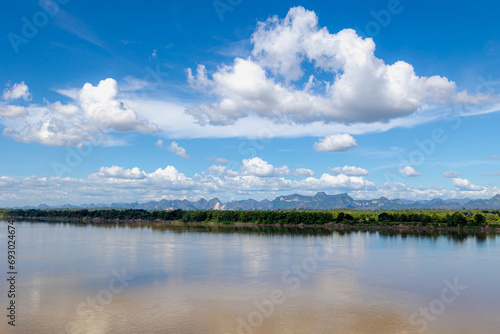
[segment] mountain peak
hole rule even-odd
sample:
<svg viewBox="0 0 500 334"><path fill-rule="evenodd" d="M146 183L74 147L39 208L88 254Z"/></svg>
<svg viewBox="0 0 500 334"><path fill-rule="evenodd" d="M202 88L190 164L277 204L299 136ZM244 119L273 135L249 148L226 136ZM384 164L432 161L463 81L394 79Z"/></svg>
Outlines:
<svg viewBox="0 0 500 334"><path fill-rule="evenodd" d="M279 196L272 200L255 200L251 198L235 201L223 203L217 197L208 200L201 198L197 201L190 201L186 199L163 200L138 203L121 203L81 205L77 206L71 204L52 206L41 204L37 207L23 207L19 209L85 209L98 207L103 208L156 210L172 210L176 209L191 210L267 210L290 209L305 209L326 210L343 208L364 209L378 209L382 207L388 209L409 209L413 208L446 209L472 208L483 209L500 209L500 193L488 199L445 199L436 198L429 200L412 201L399 199L389 199L382 197L377 199L355 200L346 193L330 195L324 192L319 192L312 196L296 194Z"/></svg>
<svg viewBox="0 0 500 334"><path fill-rule="evenodd" d="M208 201L210 203L217 202L221 203L221 201L216 197L211 199Z"/></svg>

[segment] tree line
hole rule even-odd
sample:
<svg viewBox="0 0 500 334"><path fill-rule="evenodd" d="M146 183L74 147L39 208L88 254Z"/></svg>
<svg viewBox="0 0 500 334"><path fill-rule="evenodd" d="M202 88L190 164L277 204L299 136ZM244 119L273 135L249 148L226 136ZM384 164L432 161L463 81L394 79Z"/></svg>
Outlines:
<svg viewBox="0 0 500 334"><path fill-rule="evenodd" d="M228 224L237 222L258 224L305 225L341 224L356 225L395 225L399 224L424 226L467 227L483 227L487 226L500 227L500 210L461 210L457 211L443 210L425 210L421 209L407 210L389 210L385 211L373 210L286 210L279 211L273 210L233 210L229 211L211 210L158 210L152 211L132 209L118 210L114 209L94 210L82 209L78 210L68 209L61 210L29 209L0 209L0 216L7 217L34 218L42 219L47 218L74 219L87 221L97 218L97 220L126 220L165 221L196 222L200 223L207 222L223 223Z"/></svg>

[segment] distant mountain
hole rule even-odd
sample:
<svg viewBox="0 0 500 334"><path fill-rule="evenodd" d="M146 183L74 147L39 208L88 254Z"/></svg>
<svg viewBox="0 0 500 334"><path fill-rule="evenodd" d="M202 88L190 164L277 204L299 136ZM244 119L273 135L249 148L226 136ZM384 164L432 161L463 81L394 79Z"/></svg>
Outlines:
<svg viewBox="0 0 500 334"><path fill-rule="evenodd" d="M464 208L469 209L500 209L500 193L489 199L461 199L445 200L437 198L430 200L411 201L398 199L390 200L384 197L370 200L355 200L346 193L334 195L329 195L323 192L319 192L313 196L308 196L297 194L280 196L271 201L266 199L261 201L250 199L223 203L217 198L207 200L203 198L197 201L181 200L169 200L151 201L144 203L130 203L94 204L77 206L68 204L59 206L49 206L41 203L38 207L22 207L21 209L103 209L133 209L156 210L172 210L176 209L191 210L201 209L208 210L268 210L291 209L314 209L318 210L348 208L363 209L408 209L412 208L423 209L447 209L456 210Z"/></svg>

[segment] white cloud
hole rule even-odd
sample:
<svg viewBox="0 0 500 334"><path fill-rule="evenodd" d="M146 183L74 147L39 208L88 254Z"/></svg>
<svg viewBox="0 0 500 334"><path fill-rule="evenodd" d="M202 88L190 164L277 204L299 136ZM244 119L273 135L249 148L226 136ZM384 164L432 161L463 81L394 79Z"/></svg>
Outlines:
<svg viewBox="0 0 500 334"><path fill-rule="evenodd" d="M117 166L113 166L109 167L101 167L97 175L100 177L108 178L131 179L141 179L146 177L146 174L137 167L130 169L125 169L121 167Z"/></svg>
<svg viewBox="0 0 500 334"><path fill-rule="evenodd" d="M349 176L341 174L339 175L332 175L325 173L318 179L310 177L300 181L301 188L310 189L333 189L346 191L351 190L375 190L376 188L374 183L363 178L359 176Z"/></svg>
<svg viewBox="0 0 500 334"><path fill-rule="evenodd" d="M55 101L57 102L47 105L47 108L51 111L55 113L59 113L68 116L75 115L79 110L77 106L71 103L65 104L63 104L59 101Z"/></svg>
<svg viewBox="0 0 500 334"><path fill-rule="evenodd" d="M252 175L262 177L267 177L285 175L290 175L290 169L286 166L279 167L275 167L267 162L258 157L250 159L245 159L242 161L242 165L241 169L243 174L248 175Z"/></svg>
<svg viewBox="0 0 500 334"><path fill-rule="evenodd" d="M117 100L118 90L117 82L113 79L108 78L99 82L96 87L87 82L79 92L78 101L83 111L85 118L99 126L103 126L110 129L120 132L140 131L141 132L150 133L158 131L157 126L145 121L139 120L135 111L125 106L121 101Z"/></svg>
<svg viewBox="0 0 500 334"><path fill-rule="evenodd" d="M416 75L412 66L402 60L390 65L374 56L375 44L371 38L364 39L351 29L345 29L332 35L325 27L319 27L316 14L301 7L290 8L286 17L282 20L275 16L259 23L251 39L253 46L252 55L246 59L237 57L232 65L222 65L210 76L204 65L199 65L195 75L188 69L188 81L191 86L204 90L215 98L216 102L202 104L195 107L187 107L186 112L194 117L199 124L227 125L250 115L290 123L335 122L376 122L407 116L426 106L451 106L457 103L473 104L488 100L489 96L471 96L464 92L458 93L455 83L441 76L421 77ZM327 76L330 80L319 80L312 73L306 74L304 63L314 66L315 71Z"/></svg>
<svg viewBox="0 0 500 334"><path fill-rule="evenodd" d="M80 88L68 88L64 89L60 88L62 89L55 89L55 93L56 92L61 95L69 98L75 100L77 99Z"/></svg>
<svg viewBox="0 0 500 334"><path fill-rule="evenodd" d="M25 107L21 106L9 105L5 105L7 106L0 106L0 117L13 118L27 115L28 113L27 109Z"/></svg>
<svg viewBox="0 0 500 334"><path fill-rule="evenodd" d="M117 166L101 167L98 173L89 175L87 182L96 183L100 185L105 185L122 189L127 189L133 192L145 192L149 189L153 192L160 192L166 189L173 190L191 190L195 185L194 181L180 172L173 166L168 166L163 169L159 168L153 172L148 173L137 167L131 169L127 169Z"/></svg>
<svg viewBox="0 0 500 334"><path fill-rule="evenodd" d="M472 191L464 189L447 190L440 186L427 188L422 186L416 187L400 182L392 183L387 183L387 182L382 185L378 186L376 191L367 191L363 190L355 191L351 191L349 194L355 198L362 199L371 199L381 197L392 199L425 200L436 198L447 199L454 199L473 198L477 199L482 198L491 198L500 192L499 187L485 188L480 191Z"/></svg>
<svg viewBox="0 0 500 334"><path fill-rule="evenodd" d="M457 178L453 178L453 184L458 190L469 191L481 191L485 190L485 187L474 185L467 179Z"/></svg>
<svg viewBox="0 0 500 334"><path fill-rule="evenodd" d="M157 148L163 149L164 147L164 143L162 139L158 139L156 143L155 142L155 146L159 147Z"/></svg>
<svg viewBox="0 0 500 334"><path fill-rule="evenodd" d="M447 171L442 173L443 177L450 178L456 178L461 175L460 174L454 171Z"/></svg>
<svg viewBox="0 0 500 334"><path fill-rule="evenodd" d="M226 164L230 162L230 160L223 158L218 157L214 157L213 155L208 156L210 157L205 158L206 160L217 163L218 164Z"/></svg>
<svg viewBox="0 0 500 334"><path fill-rule="evenodd" d="M199 64L196 71L196 75L193 75L192 71L190 68L186 69L187 76L187 80L191 87L202 90L208 89L212 87L213 86L213 82L209 80L207 72L205 65Z"/></svg>
<svg viewBox="0 0 500 334"><path fill-rule="evenodd" d="M141 118L147 119L159 125L163 132L165 138L181 139L202 138L278 138L319 137L331 135L334 128L336 133L347 133L355 135L384 132L394 128L410 128L444 118L452 120L459 115L452 113L449 108L444 107L438 108L425 108L407 117L371 123L325 123L319 121L305 124L289 123L279 123L269 119L265 119L253 114L245 118L239 119L231 125L224 126L223 132L220 126L208 124L204 125L193 123L193 118L185 113L186 103L181 101L172 100L164 101L153 98L128 98L122 100L128 105L135 110ZM476 115L475 108L470 108L468 112L460 113L460 118ZM487 112L495 112L500 110L500 103L497 108L490 107ZM456 123L450 121L450 126Z"/></svg>
<svg viewBox="0 0 500 334"><path fill-rule="evenodd" d="M177 142L173 141L167 149L171 152L179 156L183 159L188 160L186 159L190 159L190 157L191 156L187 155L185 148L179 146Z"/></svg>
<svg viewBox="0 0 500 334"><path fill-rule="evenodd" d="M321 152L339 152L346 151L357 146L357 142L351 135L347 134L336 134L334 135L330 135L320 139L319 142L314 143L314 150Z"/></svg>
<svg viewBox="0 0 500 334"><path fill-rule="evenodd" d="M374 55L375 45L371 38L363 39L350 29L332 33L319 25L316 13L295 6L284 19L273 17L257 25L251 40L251 54L241 53L231 63L210 68L200 64L196 70L187 69L187 81L207 94L199 99L206 102L176 100L167 92L161 94L148 94L159 86L149 81L125 77L119 93L114 79L103 80L96 88L89 84L85 87L57 89L57 92L71 99L70 103L55 102L44 107L32 105L26 107L26 122L15 122L10 119L0 119L1 123L7 128L5 134L21 142L34 142L55 146L80 145L87 140L113 145L119 142L119 135L113 132L134 131L149 133L158 129L155 124L159 124L166 138L284 137L329 136L334 128L336 133L349 133L353 135L385 131L397 127L407 128L450 116L452 107L463 102L467 107L459 116L469 116L500 111L500 103L482 103L497 96L470 96L465 92L457 92L454 83L443 77L418 77L409 64L402 62L388 64ZM14 90L12 86L4 92L8 97L32 98L22 81ZM108 94L109 100L101 99L92 109L86 100L79 101L83 89L88 98L97 87L99 92L91 98ZM2 107L2 111L6 116L16 107ZM226 125L223 132L218 125ZM193 123L193 115L198 123Z"/></svg>
<svg viewBox="0 0 500 334"><path fill-rule="evenodd" d="M13 106L0 107L2 113L16 115L26 115L24 122L3 122L5 126L4 135L12 137L14 140L26 143L34 142L51 146L82 146L87 140L95 144L114 144L118 143L112 136L112 132L135 132L150 133L159 131L157 125L139 118L135 111L118 99L118 87L115 79L107 79L99 82L96 87L87 82L74 97L74 103L63 104L58 101L45 107L34 105L25 108Z"/></svg>
<svg viewBox="0 0 500 334"><path fill-rule="evenodd" d="M410 177L416 177L422 175L416 171L413 167L409 166L405 166L405 167L399 170L399 173L405 176Z"/></svg>
<svg viewBox="0 0 500 334"><path fill-rule="evenodd" d="M295 168L293 174L295 178L301 177L312 177L315 175L314 171L309 169L303 168L297 168L296 170Z"/></svg>
<svg viewBox="0 0 500 334"><path fill-rule="evenodd" d="M161 182L168 181L181 187L187 186L187 188L191 188L193 184L192 185L191 179L186 177L183 173L179 172L174 166L168 166L164 169L158 168L154 173L147 174L148 178Z"/></svg>
<svg viewBox="0 0 500 334"><path fill-rule="evenodd" d="M24 81L23 81L19 83L15 83L10 89L8 88L4 89L2 96L2 99L5 100L9 101L14 100L21 98L26 101L32 100L31 99L31 93L29 92L29 88L25 83Z"/></svg>
<svg viewBox="0 0 500 334"><path fill-rule="evenodd" d="M152 88L155 84L156 83L143 79L135 78L135 77L128 75L130 76L125 76L119 85L120 87L120 92L139 92L139 91L143 92Z"/></svg>
<svg viewBox="0 0 500 334"><path fill-rule="evenodd" d="M55 177L50 178L33 176L19 179L0 175L0 199L4 206L39 205L42 198L45 204L66 204L128 202L144 202L165 199L184 199L196 200L202 197L208 198L219 197L223 202L233 198L244 199L251 198L258 199L269 198L288 193L300 193L306 195L312 195L319 191L324 191L331 194L347 191L354 199L372 199L380 197L412 199L451 198L489 198L500 192L498 187L487 188L471 185L468 180L454 179L455 190L447 190L441 187L415 187L400 182L377 185L361 176L333 175L325 173L318 178L310 177L303 179L289 179L275 172L274 167L261 159L257 165L266 167L260 170L265 175L275 173L275 176L259 176L228 169L227 166L214 165L192 177L188 177L173 166L158 169L152 172L147 172L137 167L128 169L120 166L102 167L95 173L83 178Z"/></svg>
<svg viewBox="0 0 500 334"><path fill-rule="evenodd" d="M300 180L292 180L281 177L291 174L287 166L277 168L259 158L241 161L243 165L241 172L228 169L227 166L213 165L199 175L198 173L192 178L187 177L173 166L168 166L164 169L159 169L152 173L146 173L138 168L126 169L117 166L107 167L101 167L98 173L90 175L87 182L93 183L95 187L109 187L123 190L127 195L134 194L142 200L161 197L166 190L172 190L177 194L189 191L190 196L201 196L210 197L213 193L226 196L230 193L255 197L255 195L266 196L271 191L303 191L307 192L324 191L341 191L360 190L371 191L376 189L374 183L366 180L362 177L351 177L344 175L335 176L328 174L324 174L319 178L310 177ZM302 172L306 171L313 172L302 168Z"/></svg>
<svg viewBox="0 0 500 334"><path fill-rule="evenodd" d="M359 167L351 166L347 165L343 167L339 167L329 168L332 173L335 174L342 174L350 176L364 176L368 175L368 171L365 169Z"/></svg>
<svg viewBox="0 0 500 334"><path fill-rule="evenodd" d="M238 172L233 170L229 170L226 166L216 165L211 165L206 172L203 172L207 175L218 176L228 176L233 177L238 176Z"/></svg>

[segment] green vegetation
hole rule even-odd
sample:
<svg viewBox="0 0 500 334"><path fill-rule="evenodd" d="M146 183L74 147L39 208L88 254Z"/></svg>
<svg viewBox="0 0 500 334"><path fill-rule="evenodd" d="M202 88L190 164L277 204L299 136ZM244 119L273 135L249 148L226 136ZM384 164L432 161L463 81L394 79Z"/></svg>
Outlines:
<svg viewBox="0 0 500 334"><path fill-rule="evenodd" d="M461 227L474 228L487 227L496 228L500 226L500 210L461 210L457 211L443 210L425 210L421 209L407 210L389 210L385 211L371 210L335 210L321 211L311 210L257 211L184 210L152 211L127 209L123 210L90 210L84 209L78 210L0 209L0 217L7 218L11 217L45 219L49 218L79 220L86 222L105 222L111 220L129 221L133 220L154 221L176 221L188 223L206 223L210 222L227 224L234 223L270 224L289 225L313 225L336 224L364 226L380 225L385 226L404 225L422 227Z"/></svg>

